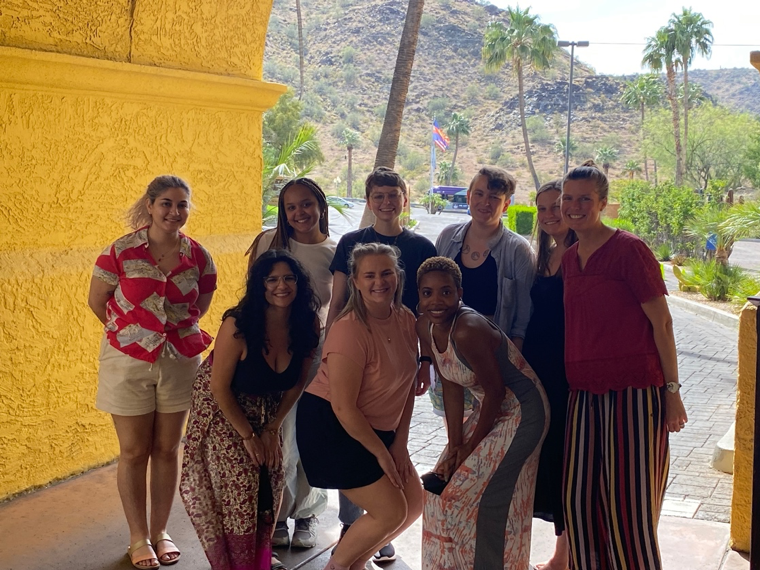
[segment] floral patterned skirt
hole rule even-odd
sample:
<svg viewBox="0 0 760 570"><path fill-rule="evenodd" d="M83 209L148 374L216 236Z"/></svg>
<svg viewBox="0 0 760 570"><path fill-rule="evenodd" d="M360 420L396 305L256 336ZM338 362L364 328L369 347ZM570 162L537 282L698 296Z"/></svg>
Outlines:
<svg viewBox="0 0 760 570"><path fill-rule="evenodd" d="M187 430L180 485L180 495L213 570L269 570L271 562L271 538L283 486L283 473L281 468L272 471L254 466L238 433L220 410L210 391L212 355L201 364L195 381ZM275 416L282 394L274 393L262 396L238 395L238 401L256 434Z"/></svg>

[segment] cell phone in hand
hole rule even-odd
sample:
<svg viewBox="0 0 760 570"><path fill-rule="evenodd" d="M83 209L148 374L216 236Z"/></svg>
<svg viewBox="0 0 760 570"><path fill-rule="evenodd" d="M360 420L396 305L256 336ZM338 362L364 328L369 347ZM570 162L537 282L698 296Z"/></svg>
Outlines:
<svg viewBox="0 0 760 570"><path fill-rule="evenodd" d="M443 492L448 482L435 472L430 472L421 476L422 485L425 490L436 495L440 496Z"/></svg>

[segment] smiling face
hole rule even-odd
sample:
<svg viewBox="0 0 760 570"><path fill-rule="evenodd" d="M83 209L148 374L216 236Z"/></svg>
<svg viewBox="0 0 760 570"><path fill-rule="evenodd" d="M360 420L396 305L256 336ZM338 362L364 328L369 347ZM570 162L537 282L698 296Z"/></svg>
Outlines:
<svg viewBox="0 0 760 570"><path fill-rule="evenodd" d="M407 202L407 198L399 187L393 186L376 186L371 189L369 194L367 203L369 208L378 219L387 222L391 222L400 216Z"/></svg>
<svg viewBox="0 0 760 570"><path fill-rule="evenodd" d="M444 271L431 271L422 276L419 286L419 310L432 322L436 324L451 322L454 318L459 306L463 290L456 287L453 277Z"/></svg>
<svg viewBox="0 0 760 570"><path fill-rule="evenodd" d="M601 214L607 203L606 198L601 200L593 180L581 179L583 180L568 180L564 182L561 198L561 210L562 216L570 229L581 232L596 228L601 225Z"/></svg>
<svg viewBox="0 0 760 570"><path fill-rule="evenodd" d="M269 305L281 308L285 308L291 305L295 299L297 291L297 277L293 272L288 263L281 261L274 264L270 273L264 280L265 294L265 299Z"/></svg>
<svg viewBox="0 0 760 570"><path fill-rule="evenodd" d="M319 232L319 226L320 218L323 214L315 197L312 191L304 185L298 184L294 184L287 189L283 197L284 206L288 224L294 231L293 239L298 242L304 241L316 232Z"/></svg>
<svg viewBox="0 0 760 570"><path fill-rule="evenodd" d="M366 255L359 259L352 278L355 287L361 295L365 305L373 305L377 307L390 307L393 302L398 285L398 276L394 260L387 255Z"/></svg>
<svg viewBox="0 0 760 570"><path fill-rule="evenodd" d="M178 232L185 224L189 216L189 197L187 192L182 188L175 187L167 189L156 198L152 203L148 199L147 208L152 220L152 226L163 231L170 233Z"/></svg>
<svg viewBox="0 0 760 570"><path fill-rule="evenodd" d="M507 209L509 202L505 192L491 189L488 188L489 182L487 177L483 175L478 175L474 180L467 194L467 202L470 208L470 214L474 223L476 223L487 226L495 226L501 223L501 216Z"/></svg>
<svg viewBox="0 0 760 570"><path fill-rule="evenodd" d="M552 189L542 192L536 197L537 213L537 220L540 229L550 236L560 236L568 231L568 226L561 214L560 199L561 191Z"/></svg>

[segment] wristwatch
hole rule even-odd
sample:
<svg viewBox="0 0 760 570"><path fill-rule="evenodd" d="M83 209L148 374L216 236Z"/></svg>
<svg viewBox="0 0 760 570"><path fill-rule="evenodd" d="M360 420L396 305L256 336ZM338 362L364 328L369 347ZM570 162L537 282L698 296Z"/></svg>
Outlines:
<svg viewBox="0 0 760 570"><path fill-rule="evenodd" d="M680 390L681 384L677 382L667 382L665 386L669 393L676 393Z"/></svg>

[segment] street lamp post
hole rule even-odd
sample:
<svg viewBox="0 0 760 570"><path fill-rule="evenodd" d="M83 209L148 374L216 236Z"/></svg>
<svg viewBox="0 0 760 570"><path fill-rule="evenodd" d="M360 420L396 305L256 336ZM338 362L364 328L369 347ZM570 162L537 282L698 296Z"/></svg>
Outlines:
<svg viewBox="0 0 760 570"><path fill-rule="evenodd" d="M565 151L564 174L568 172L569 159L570 139L571 114L572 102L573 71L574 69L574 49L576 46L581 47L589 47L589 41L560 41L556 44L560 47L571 47L570 58L570 74L568 88L568 102L567 125Z"/></svg>

